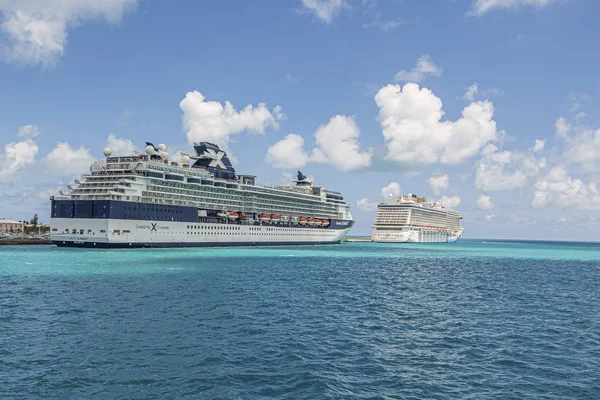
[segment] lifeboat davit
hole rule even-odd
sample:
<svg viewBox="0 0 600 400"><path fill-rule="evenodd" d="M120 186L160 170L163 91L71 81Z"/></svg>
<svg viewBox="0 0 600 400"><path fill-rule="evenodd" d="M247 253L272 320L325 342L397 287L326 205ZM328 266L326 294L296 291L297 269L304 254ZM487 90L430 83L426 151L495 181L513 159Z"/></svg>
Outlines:
<svg viewBox="0 0 600 400"><path fill-rule="evenodd" d="M271 218L271 223L279 223L281 219L281 216L279 215L272 215Z"/></svg>
<svg viewBox="0 0 600 400"><path fill-rule="evenodd" d="M294 224L298 224L299 220L300 220L299 217L295 216L290 216L290 223Z"/></svg>
<svg viewBox="0 0 600 400"><path fill-rule="evenodd" d="M266 214L259 214L259 221L264 222L269 222L271 220L271 216Z"/></svg>
<svg viewBox="0 0 600 400"><path fill-rule="evenodd" d="M236 212L228 212L228 218L231 220L235 220L239 218L239 214Z"/></svg>
<svg viewBox="0 0 600 400"><path fill-rule="evenodd" d="M299 224L304 225L306 225L308 223L308 219L303 217L299 218Z"/></svg>
<svg viewBox="0 0 600 400"><path fill-rule="evenodd" d="M309 218L307 222L308 225L310 226L314 226L316 221L314 220L316 219L310 218Z"/></svg>

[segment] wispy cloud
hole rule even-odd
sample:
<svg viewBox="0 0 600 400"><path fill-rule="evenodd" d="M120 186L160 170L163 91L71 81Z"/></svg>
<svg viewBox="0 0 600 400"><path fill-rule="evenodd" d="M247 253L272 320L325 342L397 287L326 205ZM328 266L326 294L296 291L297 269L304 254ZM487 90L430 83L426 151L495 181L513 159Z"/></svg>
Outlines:
<svg viewBox="0 0 600 400"><path fill-rule="evenodd" d="M338 16L344 8L348 8L350 7L347 0L300 0L301 3L305 11L311 14L323 23L330 24L336 16Z"/></svg>
<svg viewBox="0 0 600 400"><path fill-rule="evenodd" d="M377 13L371 22L362 25L363 28L372 28L379 29L383 31L388 31L399 27L404 24L404 20L402 18L398 18L390 20L384 21L381 18L381 13Z"/></svg>
<svg viewBox="0 0 600 400"><path fill-rule="evenodd" d="M414 82L419 83L424 80L425 76L441 76L443 69L432 61L430 56L427 54L420 56L415 66L411 71L402 70L398 72L395 76L395 82Z"/></svg>
<svg viewBox="0 0 600 400"><path fill-rule="evenodd" d="M45 67L53 67L64 54L69 30L74 27L93 20L104 20L109 23L118 23L126 12L136 7L139 0L115 0L107 1L85 0L22 0L16 1L0 1L0 28L7 46L3 52L6 60L29 65L40 64Z"/></svg>
<svg viewBox="0 0 600 400"><path fill-rule="evenodd" d="M473 0L472 7L468 14L470 16L474 16L478 17L488 13L489 12L500 9L511 10L517 9L521 7L532 7L538 9L543 8L558 0Z"/></svg>

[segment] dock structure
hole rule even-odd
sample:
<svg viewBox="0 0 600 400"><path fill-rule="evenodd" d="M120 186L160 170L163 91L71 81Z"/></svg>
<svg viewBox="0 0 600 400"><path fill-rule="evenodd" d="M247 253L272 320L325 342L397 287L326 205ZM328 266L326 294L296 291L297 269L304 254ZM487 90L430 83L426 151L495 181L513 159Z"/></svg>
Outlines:
<svg viewBox="0 0 600 400"><path fill-rule="evenodd" d="M0 246L5 245L48 245L52 244L51 238L7 238L5 239L0 239Z"/></svg>

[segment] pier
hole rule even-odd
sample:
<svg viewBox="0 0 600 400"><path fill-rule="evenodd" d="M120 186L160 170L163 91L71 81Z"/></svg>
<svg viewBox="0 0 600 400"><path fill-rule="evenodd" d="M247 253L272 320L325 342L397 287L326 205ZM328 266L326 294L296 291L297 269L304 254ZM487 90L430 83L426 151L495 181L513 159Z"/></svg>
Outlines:
<svg viewBox="0 0 600 400"><path fill-rule="evenodd" d="M48 245L52 244L51 238L8 238L6 239L0 239L0 246L5 245Z"/></svg>

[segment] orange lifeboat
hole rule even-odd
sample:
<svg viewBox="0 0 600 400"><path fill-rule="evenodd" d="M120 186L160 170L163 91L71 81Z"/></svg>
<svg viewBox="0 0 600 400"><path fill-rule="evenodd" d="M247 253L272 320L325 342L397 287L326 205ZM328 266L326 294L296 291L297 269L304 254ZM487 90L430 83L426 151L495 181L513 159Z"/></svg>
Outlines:
<svg viewBox="0 0 600 400"><path fill-rule="evenodd" d="M300 217L302 218L299 218L299 223L302 225L306 225L308 223L308 219L304 217Z"/></svg>
<svg viewBox="0 0 600 400"><path fill-rule="evenodd" d="M242 219L246 219L248 218L246 213L242 212L239 213L239 218Z"/></svg>
<svg viewBox="0 0 600 400"><path fill-rule="evenodd" d="M307 224L310 226L314 226L316 221L314 221L316 220L312 218L308 218Z"/></svg>
<svg viewBox="0 0 600 400"><path fill-rule="evenodd" d="M271 220L271 216L266 214L259 214L259 221L264 222L269 222Z"/></svg>
<svg viewBox="0 0 600 400"><path fill-rule="evenodd" d="M280 215L272 215L271 218L271 223L279 223L281 219Z"/></svg>
<svg viewBox="0 0 600 400"><path fill-rule="evenodd" d="M228 218L231 220L235 220L239 218L239 214L236 212L228 212Z"/></svg>

